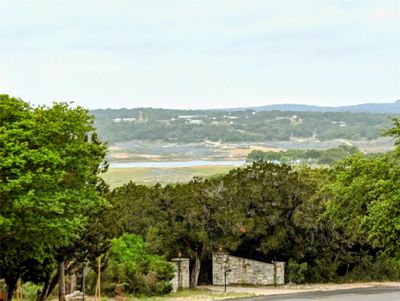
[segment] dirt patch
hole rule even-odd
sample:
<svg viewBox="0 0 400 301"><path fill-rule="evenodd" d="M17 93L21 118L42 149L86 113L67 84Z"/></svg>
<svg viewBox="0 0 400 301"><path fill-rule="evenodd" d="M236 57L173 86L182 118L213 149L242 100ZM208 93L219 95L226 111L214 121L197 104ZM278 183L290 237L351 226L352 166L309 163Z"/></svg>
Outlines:
<svg viewBox="0 0 400 301"><path fill-rule="evenodd" d="M114 153L110 154L111 159L112 158L121 159L127 159L131 157L132 156L128 153L125 153L121 152L119 153Z"/></svg>
<svg viewBox="0 0 400 301"><path fill-rule="evenodd" d="M253 145L249 145L249 147L245 148L231 147L233 148L229 149L229 155L230 153L231 157L242 158L246 158L248 154L254 150L257 150L265 152L278 152L283 150L284 149L269 147L265 146Z"/></svg>

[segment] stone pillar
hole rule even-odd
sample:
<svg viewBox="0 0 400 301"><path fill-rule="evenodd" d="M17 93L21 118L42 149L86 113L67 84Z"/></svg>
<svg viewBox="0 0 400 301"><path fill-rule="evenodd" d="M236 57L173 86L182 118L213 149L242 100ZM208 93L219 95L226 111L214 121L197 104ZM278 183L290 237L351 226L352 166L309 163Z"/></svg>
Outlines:
<svg viewBox="0 0 400 301"><path fill-rule="evenodd" d="M213 285L224 285L224 277L225 277L224 273L226 270L231 268L229 262L229 256L227 253L221 252L216 252L212 254L212 269L213 281ZM229 283L230 278L228 274L227 277L227 283Z"/></svg>
<svg viewBox="0 0 400 301"><path fill-rule="evenodd" d="M173 279L171 281L173 289L174 293L175 292L180 289L189 288L190 286L190 276L189 263L189 259L187 258L176 258L171 260L171 263L174 265L175 269L175 275Z"/></svg>
<svg viewBox="0 0 400 301"><path fill-rule="evenodd" d="M283 262L273 262L274 266L274 284L277 285L283 285L285 282L284 273L285 275L284 267L285 263Z"/></svg>

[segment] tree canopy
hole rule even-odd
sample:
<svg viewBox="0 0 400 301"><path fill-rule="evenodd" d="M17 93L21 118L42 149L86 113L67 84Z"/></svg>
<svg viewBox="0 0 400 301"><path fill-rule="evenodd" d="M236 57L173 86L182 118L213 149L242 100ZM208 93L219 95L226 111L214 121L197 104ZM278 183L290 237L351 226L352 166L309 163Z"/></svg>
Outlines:
<svg viewBox="0 0 400 301"><path fill-rule="evenodd" d="M11 294L18 277L22 277L28 280L39 278L44 266L50 262L63 260L57 257L58 251L71 245L78 240L87 223L88 214L100 208L105 202L98 191L99 173L103 170L106 145L98 141L93 124L93 117L88 115L88 111L80 107L71 108L67 103L55 103L50 107L40 107L34 108L21 100L0 94L0 158L0 232L0 238L2 246L0 250L0 277L5 278Z"/></svg>
<svg viewBox="0 0 400 301"><path fill-rule="evenodd" d="M395 137L397 146L394 151L382 155L368 156L360 154L346 159L337 163L332 171L334 178L332 183L323 188L322 193L330 196L326 204L326 214L345 235L355 241L368 244L396 256L400 255L400 247L399 243L400 237L400 165L398 159L399 150L400 124L398 119L393 119L393 127L386 133Z"/></svg>

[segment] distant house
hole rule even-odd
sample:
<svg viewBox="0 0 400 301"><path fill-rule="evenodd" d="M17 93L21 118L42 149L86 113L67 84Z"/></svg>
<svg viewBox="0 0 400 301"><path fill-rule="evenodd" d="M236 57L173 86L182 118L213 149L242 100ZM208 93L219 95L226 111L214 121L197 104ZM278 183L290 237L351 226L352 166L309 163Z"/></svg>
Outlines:
<svg viewBox="0 0 400 301"><path fill-rule="evenodd" d="M207 118L207 116L205 115L180 115L179 114L178 119L190 119L203 118Z"/></svg>
<svg viewBox="0 0 400 301"><path fill-rule="evenodd" d="M196 120L188 120L187 119L186 124L192 124L199 125L205 123L201 120L194 119Z"/></svg>
<svg viewBox="0 0 400 301"><path fill-rule="evenodd" d="M113 118L112 121L116 123L125 122L133 122L137 119L135 118L127 117L121 118L117 117L119 118Z"/></svg>
<svg viewBox="0 0 400 301"><path fill-rule="evenodd" d="M133 122L137 119L135 118L123 118L121 119L125 122Z"/></svg>
<svg viewBox="0 0 400 301"><path fill-rule="evenodd" d="M342 121L331 121L331 124L337 124L341 127L346 127L347 126L346 122Z"/></svg>

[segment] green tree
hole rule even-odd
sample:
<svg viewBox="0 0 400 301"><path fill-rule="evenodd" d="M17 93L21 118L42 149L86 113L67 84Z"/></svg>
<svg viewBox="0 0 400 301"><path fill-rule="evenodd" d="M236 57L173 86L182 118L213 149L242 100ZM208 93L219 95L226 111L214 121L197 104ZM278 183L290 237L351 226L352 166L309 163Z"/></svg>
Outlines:
<svg viewBox="0 0 400 301"><path fill-rule="evenodd" d="M372 157L359 154L336 164L333 172L335 179L333 183L324 187L322 191L328 199L326 206L326 214L334 224L336 228L342 231L345 237L355 243L368 244L390 255L398 256L400 250L398 242L400 238L400 168L398 163L392 155L388 154Z"/></svg>
<svg viewBox="0 0 400 301"><path fill-rule="evenodd" d="M64 258L58 256L59 250L70 246L79 239L87 224L87 216L100 208L105 202L98 191L99 173L105 169L99 166L103 163L107 147L98 141L93 124L93 117L88 115L88 111L80 107L72 108L66 103L56 103L50 107L33 108L23 101L1 94L0 99L0 201L0 240L2 246L0 250L0 277L6 280L8 291L8 298L12 297L16 282L19 277L29 280L38 281L41 277L44 266L55 262L63 266Z"/></svg>
<svg viewBox="0 0 400 301"><path fill-rule="evenodd" d="M129 293L151 295L164 294L170 292L172 287L170 282L174 274L172 265L163 258L159 256L150 254L146 249L142 237L132 234L124 234L119 238L114 238L111 242L111 247L109 251L107 266L104 273L107 275L108 283L106 283L106 291L113 295L117 292L124 293Z"/></svg>

